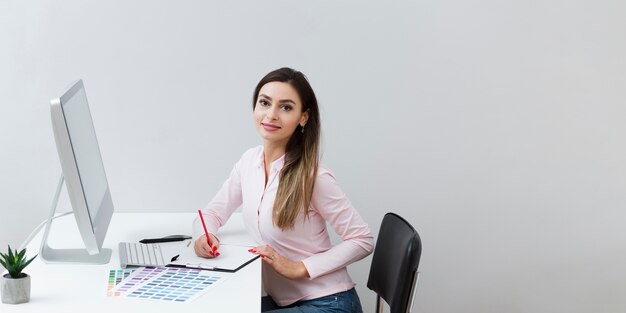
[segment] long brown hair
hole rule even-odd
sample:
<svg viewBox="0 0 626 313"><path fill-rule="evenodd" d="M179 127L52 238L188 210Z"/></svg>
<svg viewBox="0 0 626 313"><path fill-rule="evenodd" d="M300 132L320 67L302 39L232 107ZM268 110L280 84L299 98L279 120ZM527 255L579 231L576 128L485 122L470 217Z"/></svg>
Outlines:
<svg viewBox="0 0 626 313"><path fill-rule="evenodd" d="M253 97L253 111L255 107L260 90L265 84L276 81L290 84L299 94L302 104L302 112L308 112L308 120L303 130L299 124L287 143L285 155L285 162L279 177L279 185L272 212L273 223L282 230L293 228L296 219L301 210L306 217L311 200L319 163L320 121L319 110L317 100L313 90L304 74L291 68L284 67L271 72L261 79L255 89Z"/></svg>

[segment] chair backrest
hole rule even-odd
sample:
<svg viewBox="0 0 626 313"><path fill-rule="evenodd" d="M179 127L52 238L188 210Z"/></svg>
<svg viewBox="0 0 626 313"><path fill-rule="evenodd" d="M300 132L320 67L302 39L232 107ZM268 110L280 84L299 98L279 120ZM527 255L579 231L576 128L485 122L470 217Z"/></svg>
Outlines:
<svg viewBox="0 0 626 313"><path fill-rule="evenodd" d="M387 213L383 219L374 251L368 279L367 287L377 293L390 307L390 313L405 313L411 304L412 293L422 250L421 240L418 233L406 220L394 213Z"/></svg>

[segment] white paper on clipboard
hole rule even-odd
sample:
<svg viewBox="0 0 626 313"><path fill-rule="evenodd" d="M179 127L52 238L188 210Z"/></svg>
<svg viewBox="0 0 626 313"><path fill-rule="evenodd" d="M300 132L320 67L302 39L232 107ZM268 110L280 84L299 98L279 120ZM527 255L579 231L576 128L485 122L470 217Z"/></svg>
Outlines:
<svg viewBox="0 0 626 313"><path fill-rule="evenodd" d="M167 266L172 267L181 267L201 269L228 272L235 272L260 256L247 251L253 247L245 246L221 244L218 249L220 256L210 259L197 256L194 250L193 243L188 247L184 247L175 261L170 262Z"/></svg>

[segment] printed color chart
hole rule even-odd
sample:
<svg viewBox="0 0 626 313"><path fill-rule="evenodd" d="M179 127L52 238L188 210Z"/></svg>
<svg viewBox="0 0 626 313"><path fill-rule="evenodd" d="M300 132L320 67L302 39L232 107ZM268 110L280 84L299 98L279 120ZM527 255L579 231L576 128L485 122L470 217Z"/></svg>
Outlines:
<svg viewBox="0 0 626 313"><path fill-rule="evenodd" d="M134 270L135 269L119 269L115 270L110 270L109 272L107 288L107 296L119 296L122 294L119 292L113 292L112 289L122 281L128 277Z"/></svg>
<svg viewBox="0 0 626 313"><path fill-rule="evenodd" d="M131 298L155 300L173 302L187 302L197 298L210 287L224 278L216 276L213 276L211 272L194 269L180 268L163 268L146 267L138 269L114 288L113 292L120 292L122 296Z"/></svg>

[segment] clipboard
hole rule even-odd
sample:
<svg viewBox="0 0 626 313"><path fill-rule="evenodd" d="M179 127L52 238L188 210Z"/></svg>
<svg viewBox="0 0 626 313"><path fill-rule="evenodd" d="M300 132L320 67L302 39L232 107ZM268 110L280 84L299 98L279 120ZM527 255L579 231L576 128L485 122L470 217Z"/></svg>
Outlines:
<svg viewBox="0 0 626 313"><path fill-rule="evenodd" d="M173 258L173 261L164 266L168 267L189 268L204 270L233 273L236 272L260 257L260 255L256 255L247 251L252 247L223 244L219 247L220 256L211 259L200 257L196 255L192 245L183 248L177 257Z"/></svg>

